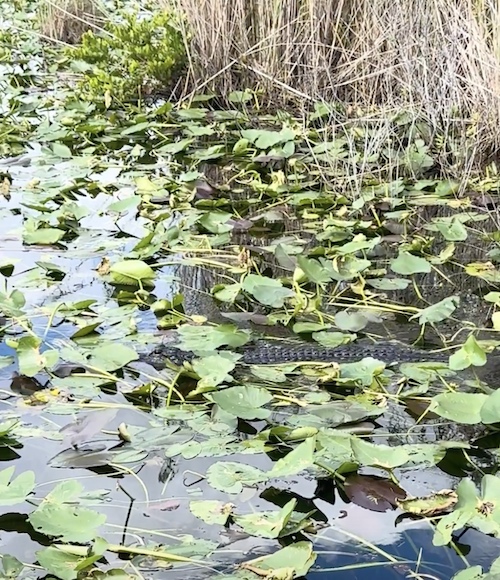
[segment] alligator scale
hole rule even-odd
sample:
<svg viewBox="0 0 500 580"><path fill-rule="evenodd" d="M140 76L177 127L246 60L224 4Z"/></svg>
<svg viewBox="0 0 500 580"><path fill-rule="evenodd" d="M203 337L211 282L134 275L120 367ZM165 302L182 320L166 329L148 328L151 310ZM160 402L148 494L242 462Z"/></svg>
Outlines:
<svg viewBox="0 0 500 580"><path fill-rule="evenodd" d="M273 341L262 340L233 350L242 356L238 364L258 365L296 363L301 362L330 362L343 363L356 362L369 356L388 364L410 362L447 362L448 354L441 352L430 352L418 349L396 342L388 342L376 344L367 344L353 343L332 348L308 343L277 343ZM158 369L164 369L167 361L180 366L185 362L191 362L197 356L192 352L182 350L167 343L159 346L152 352L142 357L142 360Z"/></svg>

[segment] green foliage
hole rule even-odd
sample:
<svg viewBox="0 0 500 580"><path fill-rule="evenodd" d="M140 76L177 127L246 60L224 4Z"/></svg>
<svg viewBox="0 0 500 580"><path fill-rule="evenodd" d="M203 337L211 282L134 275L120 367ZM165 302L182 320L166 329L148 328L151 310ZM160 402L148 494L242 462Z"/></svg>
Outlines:
<svg viewBox="0 0 500 580"><path fill-rule="evenodd" d="M95 538L97 528L106 521L106 516L90 509L78 505L83 488L79 482L72 480L60 483L45 497L43 501L30 516L30 521L35 529L48 535L60 538L64 541L69 541L83 543Z"/></svg>
<svg viewBox="0 0 500 580"><path fill-rule="evenodd" d="M67 51L67 56L74 61L83 61L88 66L81 66L84 76L79 89L86 98L93 101L100 100L106 95L121 102L136 101L159 89L167 89L175 76L181 69L185 61L185 49L181 33L175 26L175 19L171 13L163 12L147 18L137 14L128 15L119 23L110 22L106 28L108 35L99 35L90 30L82 36L80 45Z"/></svg>
<svg viewBox="0 0 500 580"><path fill-rule="evenodd" d="M480 221L489 216L479 205L477 194L499 190L497 171L479 177L468 171L466 189L437 174L442 158L428 125L394 117L382 139L362 111L337 132L324 102L316 105L316 116L297 117L288 111L264 115L254 107L261 95L248 91L232 93L230 110L213 110L210 95L197 94L188 109L158 104L157 108L117 107L120 98L136 98L173 79L182 51L173 20L163 15L139 21L115 11L109 37L89 33L71 54L73 70L83 72L85 102L59 73L60 62L22 62L18 30L9 30L1 56L8 87L4 98L11 111L1 123L0 154L9 155L27 150L28 165L6 162L0 216L6 226L5 255L0 260L0 309L3 338L0 444L9 466L0 475L0 503L21 508L33 526L56 542L36 552L37 564L52 576L67 580L85 576L129 580L129 559L122 558L123 570L110 570L101 553L130 553L139 568L191 557L204 560L216 548L185 533L185 502L191 500L190 508L206 535L205 525L238 526L260 548L263 538L287 538L286 548L247 564L226 577L249 580L270 571L275 578L305 576L321 544L298 541L301 530L312 534L322 505L299 496L297 484L321 478L356 505L378 512L396 508L423 517L451 512L454 492L408 504L395 501L406 494L407 472L432 466L434 474L451 459L463 474L496 473L499 448L482 449L478 463L476 433L494 431L500 421L500 388L475 376L488 369L499 329L500 234L496 223L482 231ZM375 349L349 363L290 362L282 365L245 365L238 351L265 335L280 343L282 332L315 348L374 342ZM115 535L100 515L105 510L114 518L121 492L96 489L92 471L102 470L123 480L119 487L141 500L129 508L137 524L135 538L117 546L102 544L96 534ZM486 480L489 493L463 488L451 526L463 522L485 532L500 530L494 504L499 488ZM376 345L394 335L405 341L425 333L446 354L443 361L396 364L390 349L378 361ZM162 330L175 328L172 344L196 354L190 365L155 372L139 357L159 342L154 323ZM486 319L469 312L463 287L479 281L491 282ZM34 448L48 464L37 487L31 472L12 471L16 452L26 461ZM190 490L171 501L142 472L161 464L159 480ZM167 552L156 543L165 541L152 514L182 507L166 519L177 545ZM41 94L14 90L34 81L41 66L45 73ZM372 554L354 546L355 567L375 564ZM20 563L4 555L5 577L15 577ZM66 441L55 457L46 441ZM81 484L54 470L71 468ZM46 482L67 478L47 495ZM107 106L114 97L112 114L101 109L103 95ZM481 504L484 514L461 508ZM30 152L27 143L40 144L40 152ZM435 556L423 546L422 559ZM43 444L24 445L29 437Z"/></svg>

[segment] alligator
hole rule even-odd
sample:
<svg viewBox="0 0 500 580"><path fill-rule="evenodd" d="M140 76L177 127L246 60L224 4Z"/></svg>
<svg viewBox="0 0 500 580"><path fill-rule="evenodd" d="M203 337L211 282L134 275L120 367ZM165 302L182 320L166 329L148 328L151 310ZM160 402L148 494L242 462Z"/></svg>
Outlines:
<svg viewBox="0 0 500 580"><path fill-rule="evenodd" d="M420 350L398 342L386 342L375 344L353 343L332 347L326 347L312 343L286 343L267 340L259 340L234 350L241 356L237 364L257 365L295 363L302 362L315 362L342 363L357 362L367 357L372 357L387 364L411 362L448 362L449 353L441 352ZM184 362L191 362L196 356L194 352L182 350L170 344L161 344L150 353L142 356L141 360L160 370L164 369L167 361L181 367Z"/></svg>

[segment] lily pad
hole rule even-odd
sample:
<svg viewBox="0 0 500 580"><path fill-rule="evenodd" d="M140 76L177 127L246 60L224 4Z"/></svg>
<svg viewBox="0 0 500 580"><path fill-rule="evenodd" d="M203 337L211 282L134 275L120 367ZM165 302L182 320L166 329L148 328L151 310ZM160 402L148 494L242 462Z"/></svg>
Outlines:
<svg viewBox="0 0 500 580"><path fill-rule="evenodd" d="M262 408L272 400L272 394L267 390L262 388L251 386L237 386L235 387L227 388L216 393L211 393L211 399L225 411L239 418L250 420L259 419L265 419L269 417L271 413L269 409Z"/></svg>
<svg viewBox="0 0 500 580"><path fill-rule="evenodd" d="M403 275L411 275L419 273L431 273L431 264L424 258L403 251L399 253L398 257L391 261L391 268L395 273Z"/></svg>
<svg viewBox="0 0 500 580"><path fill-rule="evenodd" d="M462 370L467 368L470 366L484 366L488 360L485 352L481 347L473 335L470 335L462 347L452 355L450 356L449 365L452 370Z"/></svg>
<svg viewBox="0 0 500 580"><path fill-rule="evenodd" d="M15 479L12 479L15 469L13 466L0 471L0 505L7 506L13 505L24 502L34 489L35 485L35 474L31 471L26 471L17 476Z"/></svg>
<svg viewBox="0 0 500 580"><path fill-rule="evenodd" d="M459 304L460 300L459 296L452 296L446 298L435 304L420 311L418 316L419 324L434 323L440 322L448 318L455 311Z"/></svg>
<svg viewBox="0 0 500 580"><path fill-rule="evenodd" d="M448 392L437 395L431 399L429 410L446 419L460 423L473 425L481 423L481 417L482 409L489 397L481 393L466 393Z"/></svg>
<svg viewBox="0 0 500 580"><path fill-rule="evenodd" d="M295 293L290 289L283 287L282 283L278 280L252 274L249 274L245 279L242 286L243 290L252 295L256 300L262 304L276 308L280 308L284 306L285 300L295 296Z"/></svg>
<svg viewBox="0 0 500 580"><path fill-rule="evenodd" d="M267 474L254 467L240 463L226 461L212 464L207 471L207 482L214 488L229 494L238 494L242 492L244 486L253 486L268 479Z"/></svg>

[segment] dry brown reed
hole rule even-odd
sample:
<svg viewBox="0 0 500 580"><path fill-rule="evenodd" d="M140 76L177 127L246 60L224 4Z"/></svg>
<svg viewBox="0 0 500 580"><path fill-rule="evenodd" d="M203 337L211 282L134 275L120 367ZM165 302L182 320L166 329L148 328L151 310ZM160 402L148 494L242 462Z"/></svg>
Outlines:
<svg viewBox="0 0 500 580"><path fill-rule="evenodd" d="M164 8L176 7L186 15L186 41L189 46L191 89L187 96L205 88L226 96L230 91L250 88L258 90L277 106L292 100L295 105L306 104L319 100L336 101L362 108L374 118L386 119L389 111L409 110L413 118L425 122L442 142L444 150L454 148L461 159L457 166L455 154L451 170L468 171L479 160L491 159L500 142L500 9L498 0L158 0Z"/></svg>
<svg viewBox="0 0 500 580"><path fill-rule="evenodd" d="M100 30L105 20L106 13L101 3L97 0L42 0L39 5L38 10L41 33L48 39L69 44L75 44L79 42L85 31L92 30Z"/></svg>

